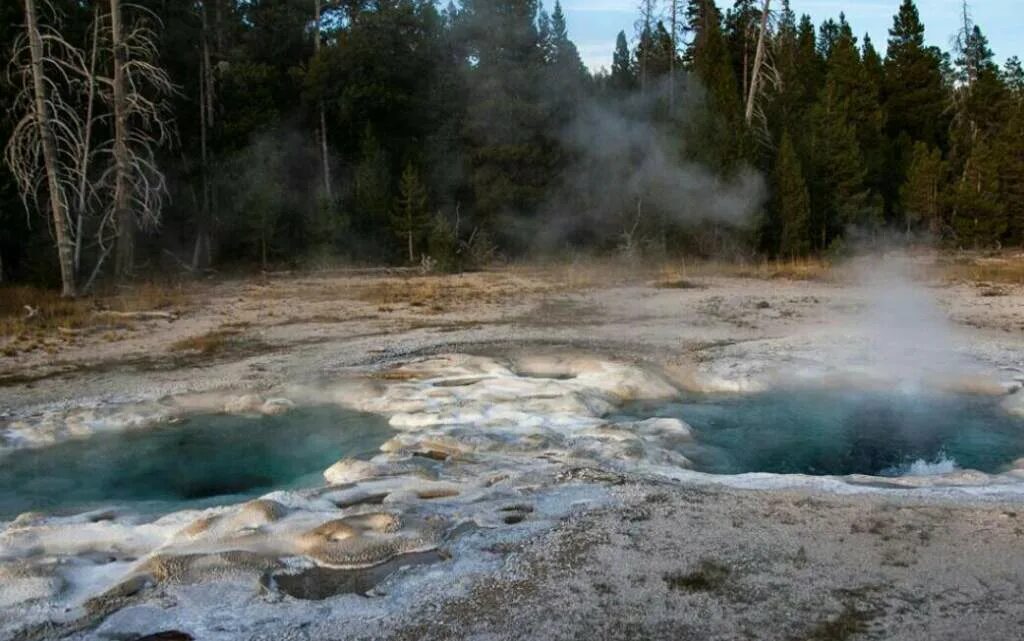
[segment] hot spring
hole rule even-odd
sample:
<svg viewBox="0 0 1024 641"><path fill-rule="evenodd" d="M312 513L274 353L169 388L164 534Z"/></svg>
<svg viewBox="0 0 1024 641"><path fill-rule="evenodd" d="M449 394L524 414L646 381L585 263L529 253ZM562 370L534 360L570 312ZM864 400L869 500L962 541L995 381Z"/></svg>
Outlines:
<svg viewBox="0 0 1024 641"><path fill-rule="evenodd" d="M216 504L253 497L274 489L298 487L322 483L321 472L342 457L371 457L392 433L384 418L328 406L301 407L277 416L196 415L178 423L141 430L106 433L36 449L17 451L0 458L0 521L26 511L69 513L96 507L127 504L140 511L165 511Z"/></svg>
<svg viewBox="0 0 1024 641"><path fill-rule="evenodd" d="M1010 415L999 407L999 398L958 394L792 389L740 395L709 395L692 397L680 402L632 412L637 415L678 418L690 424L694 431L694 442L680 449L700 471L724 474L759 472L787 474L832 475L862 474L884 476L935 474L961 469L971 469L991 473L1003 471L1009 463L1024 455L1024 419Z"/></svg>

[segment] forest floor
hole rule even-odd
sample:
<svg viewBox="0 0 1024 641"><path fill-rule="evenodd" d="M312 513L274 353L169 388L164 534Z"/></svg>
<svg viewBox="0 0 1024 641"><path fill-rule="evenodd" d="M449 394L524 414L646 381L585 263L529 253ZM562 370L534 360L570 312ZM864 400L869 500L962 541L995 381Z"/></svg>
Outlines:
<svg viewBox="0 0 1024 641"><path fill-rule="evenodd" d="M0 331L0 421L58 406L157 399L168 395L228 389L261 392L294 382L327 379L352 370L390 366L412 357L445 353L499 354L568 349L665 368L682 387L744 390L788 369L813 363L812 376L835 374L829 348L844 340L874 295L859 284L858 270L808 264L747 267L673 264L652 269L595 263L519 267L448 276L373 269L198 281L164 296L152 294L117 306L93 303L73 328L24 318ZM425 639L593 638L598 639L1018 639L1024 622L1024 567L1018 552L1024 539L1024 499L832 493L813 488L740 490L623 476L609 483L617 503L572 518L516 548L503 569L462 595L437 594L429 612L409 612L372 623L366 638ZM927 256L914 261L916 281L949 320L949 341L991 373L991 385L1024 377L1024 260L1017 258L953 260ZM315 626L293 631L269 624L264 638L333 638L331 629ZM104 306L123 312L158 311L159 315L105 314ZM337 637L357 638L356 629Z"/></svg>

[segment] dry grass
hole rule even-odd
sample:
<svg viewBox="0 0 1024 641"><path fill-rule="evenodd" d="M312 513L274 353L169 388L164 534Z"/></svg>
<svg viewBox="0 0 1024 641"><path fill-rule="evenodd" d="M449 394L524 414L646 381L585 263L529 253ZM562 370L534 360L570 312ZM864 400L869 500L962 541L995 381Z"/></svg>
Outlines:
<svg viewBox="0 0 1024 641"><path fill-rule="evenodd" d="M174 352L191 352L203 356L208 356L220 353L235 345L239 340L241 333L238 329L227 327L222 327L204 334L188 337L175 342L168 348Z"/></svg>
<svg viewBox="0 0 1024 641"><path fill-rule="evenodd" d="M57 328L76 329L84 326L92 316L95 308L91 301L82 299L62 299L57 292L25 286L7 286L0 289L0 335L9 336L40 330L53 330Z"/></svg>
<svg viewBox="0 0 1024 641"><path fill-rule="evenodd" d="M94 296L74 299L64 299L55 291L28 286L12 285L0 287L0 339L3 343L3 355L13 356L20 352L38 349L56 349L59 345L73 341L79 333L90 330L127 330L135 326L131 320L103 315L103 311L123 312L176 311L188 305L189 299L182 286L153 283L142 283L134 286L100 293Z"/></svg>
<svg viewBox="0 0 1024 641"><path fill-rule="evenodd" d="M775 279L828 281L834 279L836 275L831 262L821 259L806 258L802 259L766 261L746 263L711 261L700 261L694 262L682 261L664 264L658 269L655 282L658 287L683 289L702 286L695 279L710 277L750 278L770 280Z"/></svg>
<svg viewBox="0 0 1024 641"><path fill-rule="evenodd" d="M354 299L373 304L382 312L392 311L403 306L426 313L438 314L473 305L501 303L509 299L529 293L537 293L551 289L549 285L523 280L503 274L474 274L465 276L421 276L396 279L383 279L359 286L354 293Z"/></svg>
<svg viewBox="0 0 1024 641"><path fill-rule="evenodd" d="M670 589L692 592L711 591L716 591L722 588L730 577L731 572L730 568L712 559L702 559L695 569L686 573L672 573L663 576Z"/></svg>
<svg viewBox="0 0 1024 641"><path fill-rule="evenodd" d="M942 275L948 280L956 282L979 282L1024 285L1024 254L1015 253L996 256L960 256L955 258L940 260L939 264Z"/></svg>

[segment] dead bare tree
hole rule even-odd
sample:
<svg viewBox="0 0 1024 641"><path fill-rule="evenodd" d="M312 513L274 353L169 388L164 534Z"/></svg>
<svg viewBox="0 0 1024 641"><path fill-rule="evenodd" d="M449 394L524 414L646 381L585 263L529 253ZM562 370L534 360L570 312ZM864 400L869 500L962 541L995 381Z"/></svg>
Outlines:
<svg viewBox="0 0 1024 641"><path fill-rule="evenodd" d="M159 225L162 207L167 191L164 177L156 164L155 153L157 147L169 141L172 134L170 117L164 99L175 91L174 86L166 72L155 63L158 58L155 34L150 25L160 22L154 14L141 6L110 0L108 31L113 63L113 77L102 79L110 90L104 93L113 114L113 137L107 146L113 161L100 184L112 184L111 209L105 219L115 225L117 231L115 271L120 276L130 275L134 267L135 232L137 228L154 228ZM133 11L135 15L126 31L123 8Z"/></svg>
<svg viewBox="0 0 1024 641"><path fill-rule="evenodd" d="M10 70L12 84L21 87L14 104L25 114L14 128L5 150L5 157L18 186L26 209L33 209L45 192L58 253L63 296L72 297L77 294L74 257L74 240L68 205L79 186L76 163L83 156L82 121L75 106L68 99L69 90L83 62L81 52L65 40L56 29L40 26L36 0L25 0L25 31L17 40ZM54 16L53 9L43 2L43 6Z"/></svg>
<svg viewBox="0 0 1024 641"><path fill-rule="evenodd" d="M132 239L136 223L147 228L158 224L165 191L164 179L155 162L155 149L173 135L163 98L175 90L165 72L154 64L157 57L154 36L148 24L157 18L142 7L124 5L142 13L146 20L137 20L124 32L120 1L111 0L111 13L104 15L97 4L88 56L65 39L54 25L41 25L39 17L41 9L57 24L57 14L46 0L25 0L25 31L17 41L8 72L13 85L20 87L14 105L23 114L5 148L5 158L19 187L26 210L47 208L58 252L63 295L71 296L88 291L114 247L125 250L121 257L130 267ZM113 72L111 78L99 74L100 50L108 45L113 53ZM110 140L94 141L97 124L113 117L114 136ZM97 258L83 287L78 286L83 275L83 253L94 249Z"/></svg>
<svg viewBox="0 0 1024 641"><path fill-rule="evenodd" d="M324 196L329 202L333 200L327 140L326 113L324 102L322 98L318 101L319 119L319 133L322 164L322 172L324 184ZM314 47L315 54L319 54L321 47L321 0L314 0L315 14Z"/></svg>
<svg viewBox="0 0 1024 641"><path fill-rule="evenodd" d="M638 47L642 46L638 53L638 61L641 92L646 94L648 75L648 60L654 35L653 26L657 19L656 10L656 0L640 0L639 7L640 16L635 25L638 35L639 42Z"/></svg>
<svg viewBox="0 0 1024 641"><path fill-rule="evenodd" d="M208 145L209 132L213 128L215 120L214 101L214 79L210 44L207 0L201 0L199 4L201 23L201 47L199 83L200 139L200 152L202 203L199 212L196 236L190 269L194 271L199 269L202 263L209 263L211 256L210 229L213 215L212 200L212 183L210 176ZM219 2L215 7L219 16Z"/></svg>
<svg viewBox="0 0 1024 641"><path fill-rule="evenodd" d="M677 39L679 31L678 18L680 0L669 0L670 4L670 26L671 52L669 63L669 104L670 112L674 112L676 78L675 69L676 59L679 51Z"/></svg>
<svg viewBox="0 0 1024 641"><path fill-rule="evenodd" d="M753 66L751 71L749 87L746 102L745 118L748 126L752 123L754 112L754 106L755 98L758 93L759 85L765 53L770 11L770 0L764 0L761 18L760 28Z"/></svg>
<svg viewBox="0 0 1024 641"><path fill-rule="evenodd" d="M99 46L99 20L100 12L98 4L95 9L92 28L89 65L85 72L83 80L86 86L85 97L86 113L84 119L81 123L82 131L78 170L78 183L75 219L74 265L77 276L81 274L81 256L85 235L84 224L88 213L89 197L92 191L89 179L90 166L93 154L92 143L93 126L98 119L95 115L96 74Z"/></svg>

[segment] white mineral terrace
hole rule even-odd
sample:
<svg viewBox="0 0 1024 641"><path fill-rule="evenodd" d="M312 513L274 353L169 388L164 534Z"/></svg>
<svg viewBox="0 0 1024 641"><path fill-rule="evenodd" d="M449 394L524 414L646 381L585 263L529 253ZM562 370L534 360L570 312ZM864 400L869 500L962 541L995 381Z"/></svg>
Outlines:
<svg viewBox="0 0 1024 641"><path fill-rule="evenodd" d="M33 447L106 430L143 429L197 412L280 413L299 405L325 402L384 415L397 432L371 460L343 459L323 471L325 485L303 490L274 492L242 504L144 517L118 505L72 516L26 513L3 525L0 543L0 638L17 638L48 629L114 638L187 624L202 639L234 638L252 616L271 616L292 623L314 611L318 602L296 597L335 598L328 617L380 617L383 608L412 608L435 589L455 595L499 562L486 550L533 535L577 511L615 502L609 484L617 473L702 484L723 484L740 488L811 487L838 493L927 492L939 497L1024 495L1024 465L992 475L963 469L940 475L884 479L854 476L841 478L761 474L717 476L694 471L674 446L694 438L688 425L676 419L621 420L614 413L624 402L675 399L684 385L695 386L667 370L584 355L549 353L507 358L447 355L412 360L397 366L324 383L286 386L266 394L192 394L130 405L53 411L11 422L5 435L9 448ZM712 372L698 386L759 388L753 378L717 384ZM1010 393L1003 402L1010 410L1022 412L1022 394ZM211 626L211 611L230 603L220 615L224 633ZM368 600L350 593L388 594L386 598ZM997 391L1020 387L1011 381Z"/></svg>

